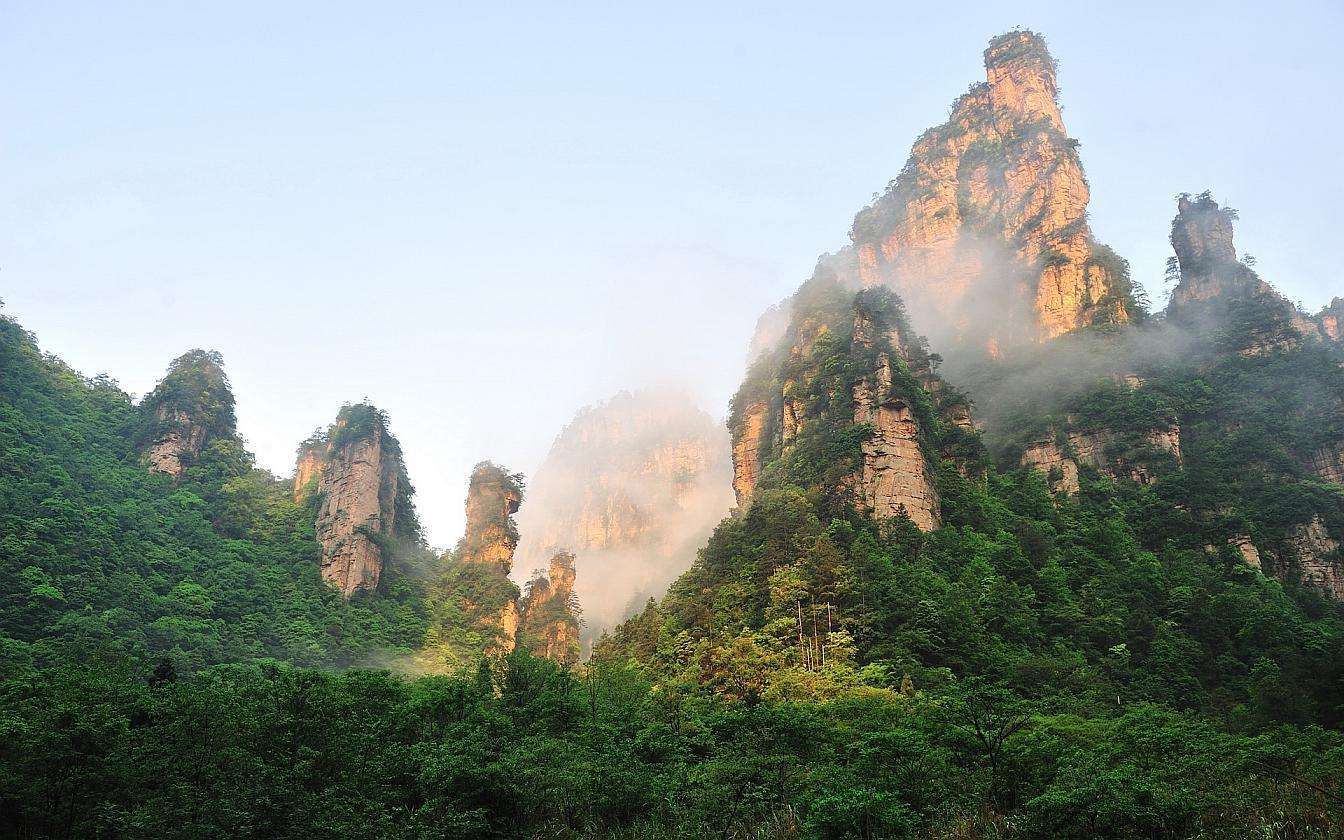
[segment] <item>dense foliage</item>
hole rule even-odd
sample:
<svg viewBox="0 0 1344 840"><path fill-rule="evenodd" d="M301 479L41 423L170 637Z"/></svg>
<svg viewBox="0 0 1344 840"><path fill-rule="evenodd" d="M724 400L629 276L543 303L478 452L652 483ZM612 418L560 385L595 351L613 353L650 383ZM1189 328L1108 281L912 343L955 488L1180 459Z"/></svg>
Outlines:
<svg viewBox="0 0 1344 840"><path fill-rule="evenodd" d="M1344 393L1336 351L1314 343L1244 356L1235 350L1266 323L1252 312L1198 346L1147 365L1140 385L1120 383L1100 366L1013 415L1010 399L992 443L1002 463L1028 437L1059 425L1104 427L1138 439L1154 425L1182 425L1186 465L1145 486L1084 471L1079 495L1051 494L1045 475L992 469L976 437L944 419L961 394L924 391L937 362L923 347L853 342L856 312L886 334L906 328L897 302L880 291L854 297L821 279L801 291L810 352L756 369L743 394L785 392L809 420L788 451L773 450L750 508L724 522L674 589L602 641L590 662L572 671L519 650L505 659L480 659L498 640L480 618L519 593L490 563L463 562L467 539L427 582L416 574L418 554L394 555L378 589L345 602L319 579L313 496L296 505L290 487L255 467L231 426L221 429L179 482L145 471L138 446L145 411L107 379L86 380L40 351L15 323L0 323L0 834L43 837L816 837L1324 837L1338 835L1344 799L1344 613L1314 590L1252 570L1219 537L1244 527L1268 548L1305 515L1339 524L1339 492L1304 473L1299 453L1340 437L1329 394ZM883 358L924 429L921 445L937 470L945 527L926 535L902 518L877 523L857 513L842 491L868 428L852 423L851 390ZM380 671L298 667L367 665L386 659L457 675L411 678ZM489 490L522 496L521 478L495 468ZM486 519L505 540L517 539L506 505ZM356 407L344 429L386 420ZM1029 375L1003 365L1004 387Z"/></svg>
<svg viewBox="0 0 1344 840"><path fill-rule="evenodd" d="M0 657L8 675L56 663L111 656L147 663L168 656L183 673L211 664L269 656L305 665L357 663L418 644L423 624L415 582L394 572L385 584L386 596L346 602L321 582L312 514L293 503L289 486L256 467L230 426L212 440L179 482L145 471L135 444L145 415L110 379L85 380L56 359L41 355L33 338L12 321L0 318L0 639Z"/></svg>

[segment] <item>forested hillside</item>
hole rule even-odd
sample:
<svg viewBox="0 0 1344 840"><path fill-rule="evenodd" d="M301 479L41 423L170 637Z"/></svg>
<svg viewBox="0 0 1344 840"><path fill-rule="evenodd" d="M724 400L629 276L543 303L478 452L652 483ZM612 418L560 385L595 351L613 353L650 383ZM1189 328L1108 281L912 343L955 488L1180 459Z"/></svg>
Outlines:
<svg viewBox="0 0 1344 840"><path fill-rule="evenodd" d="M138 405L109 378L87 379L44 351L16 321L0 316L0 835L29 838L815 838L1327 838L1344 836L1344 365L1339 302L1312 316L1285 299L1233 248L1233 212L1205 194L1177 198L1169 307L1154 311L1119 256L1092 237L1081 159L1061 120L1053 60L1035 33L1012 31L986 49L986 77L955 102L951 120L920 137L902 174L855 219L851 245L820 260L813 276L761 323L752 364L729 408L735 504L669 591L603 635L583 662L581 592L609 593L601 615L622 615L650 558L604 555L585 591L585 553L557 542L603 519L634 488L713 480L699 447L614 414L560 449L536 521L566 524L543 534L548 567L521 587L512 579L525 477L484 460L467 483L465 534L439 557L425 544L401 447L385 414L367 402L347 406L299 447L293 481L259 470L236 428L233 397L219 353L190 350ZM677 504L644 504L649 546L684 544ZM592 464L611 442L647 438L655 445Z"/></svg>
<svg viewBox="0 0 1344 840"><path fill-rule="evenodd" d="M147 470L136 443L153 437L156 413L139 410L112 380L84 378L38 348L34 339L12 320L0 318L0 579L0 642L9 674L57 664L110 658L150 665L166 657L179 671L267 656L312 667L381 661L389 652L418 645L424 618L414 582L394 574L384 585L385 596L346 602L322 583L313 514L295 504L289 486L256 467L232 427L232 398L220 429L176 483L170 475Z"/></svg>

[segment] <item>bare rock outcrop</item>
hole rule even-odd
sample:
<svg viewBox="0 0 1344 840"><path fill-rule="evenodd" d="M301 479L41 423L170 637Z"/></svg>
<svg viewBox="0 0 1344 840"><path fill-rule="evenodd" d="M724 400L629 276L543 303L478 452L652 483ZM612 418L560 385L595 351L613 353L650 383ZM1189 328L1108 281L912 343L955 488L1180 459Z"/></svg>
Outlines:
<svg viewBox="0 0 1344 840"><path fill-rule="evenodd" d="M214 351L192 350L172 362L166 375L140 405L142 428L139 435L143 460L149 471L168 475L179 481L188 467L195 463L211 440L236 436L234 401L220 354Z"/></svg>
<svg viewBox="0 0 1344 840"><path fill-rule="evenodd" d="M1344 443L1336 443L1323 446L1311 453L1306 462L1307 469L1323 481L1332 484L1344 485Z"/></svg>
<svg viewBox="0 0 1344 840"><path fill-rule="evenodd" d="M574 554L562 550L551 558L546 572L538 571L528 583L520 603L521 620L518 636L533 653L565 665L572 665L578 661L580 650L580 627L578 599L575 593L576 571Z"/></svg>
<svg viewBox="0 0 1344 840"><path fill-rule="evenodd" d="M876 370L855 383L852 390L855 424L871 426L873 431L862 443L863 464L857 487L860 504L879 520L905 514L920 530L929 531L941 526L941 503L931 468L925 457L921 443L920 425L909 397L893 393L892 351L908 362L909 346L897 327L884 330L861 308L856 310L853 342L857 346L877 353Z"/></svg>
<svg viewBox="0 0 1344 840"><path fill-rule="evenodd" d="M1197 196L1182 195L1178 199L1178 213L1172 223L1171 238L1179 278L1167 309L1168 316L1187 325L1209 326L1222 324L1231 307L1251 302L1263 308L1254 326L1236 349L1243 356L1256 356L1297 346L1304 337L1329 337L1329 329L1338 329L1338 322L1329 308L1314 319L1306 317L1247 264L1238 260L1234 242L1235 211L1220 205L1206 191Z"/></svg>
<svg viewBox="0 0 1344 840"><path fill-rule="evenodd" d="M1169 458L1172 465L1179 467L1182 463L1180 426L1150 429L1140 434L1137 448L1126 446L1123 437L1110 430L1069 430L1061 437L1056 433L1029 443L1020 457L1019 464L1046 474L1052 491L1075 495L1080 490L1079 475L1081 468L1088 467L1112 479L1128 479L1140 484L1151 484L1158 474L1157 461L1164 457Z"/></svg>
<svg viewBox="0 0 1344 840"><path fill-rule="evenodd" d="M891 286L906 301L919 328L938 340L953 339L980 344L994 353L1005 344L1040 341L1095 323L1122 323L1131 319L1126 263L1094 240L1086 220L1089 191L1075 143L1066 134L1056 96L1056 67L1040 35L1018 30L993 39L985 53L986 79L957 100L947 123L927 131L915 144L906 167L882 197L856 217L852 232L862 284Z"/></svg>
<svg viewBox="0 0 1344 840"><path fill-rule="evenodd" d="M1344 557L1341 553L1341 542L1332 536L1320 516L1315 516L1308 522L1293 529L1285 541L1284 556L1297 571L1303 583L1337 600L1344 600Z"/></svg>
<svg viewBox="0 0 1344 840"><path fill-rule="evenodd" d="M1318 326L1321 336L1326 340L1337 344L1344 341L1344 299L1336 297L1315 316L1315 321Z"/></svg>
<svg viewBox="0 0 1344 840"><path fill-rule="evenodd" d="M311 492L319 495L314 534L322 548L322 578L348 598L358 591L376 590L386 560L383 547L388 539L414 536L418 529L409 510L409 488L398 444L388 431L386 415L369 404L344 406L330 428L305 440L299 450L293 485L295 501L303 501ZM399 522L399 516L411 518L412 522Z"/></svg>

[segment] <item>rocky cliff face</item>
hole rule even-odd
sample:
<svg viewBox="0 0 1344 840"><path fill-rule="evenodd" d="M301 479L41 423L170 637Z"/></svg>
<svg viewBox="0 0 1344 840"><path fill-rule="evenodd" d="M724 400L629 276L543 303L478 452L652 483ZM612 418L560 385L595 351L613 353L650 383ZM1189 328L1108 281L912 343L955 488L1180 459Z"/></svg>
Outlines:
<svg viewBox="0 0 1344 840"><path fill-rule="evenodd" d="M398 444L388 431L385 414L369 404L358 404L343 407L334 424L325 432L310 438L300 448L292 489L299 502L315 491L319 500L314 532L322 549L322 578L348 598L358 591L376 590L386 558L380 540L412 535L413 524L398 521L407 511L409 490Z"/></svg>
<svg viewBox="0 0 1344 840"><path fill-rule="evenodd" d="M535 654L569 666L578 661L580 650L578 604L575 588L576 577L575 556L571 553L563 551L553 555L544 574L539 571L529 582L520 603L521 618L519 636Z"/></svg>
<svg viewBox="0 0 1344 840"><path fill-rule="evenodd" d="M966 476L978 472L979 444L966 398L940 380L924 342L912 333L899 300L887 289L869 289L854 295L833 272L823 268L792 300L793 317L783 342L755 364L734 400L731 425L738 510L745 511L764 484L818 486L826 493L847 496L854 507L879 520L905 515L921 530L933 530L941 525L941 505L935 477L937 459L953 460ZM847 460L838 454L854 447Z"/></svg>
<svg viewBox="0 0 1344 840"><path fill-rule="evenodd" d="M1297 527L1288 535L1283 553L1288 565L1297 572L1302 582L1337 600L1344 600L1344 558L1341 554L1341 542L1332 536L1324 521L1317 515L1305 524Z"/></svg>
<svg viewBox="0 0 1344 840"><path fill-rule="evenodd" d="M732 474L727 433L682 391L667 389L618 394L609 401L583 409L559 435L531 482L527 508L518 516L522 535L516 563L523 576L546 568L558 550L573 550L584 572L579 581L579 597L587 607L588 632L599 633L624 618L628 607L661 595L668 583L688 567L715 524L727 515L732 505Z"/></svg>
<svg viewBox="0 0 1344 840"><path fill-rule="evenodd" d="M1324 309L1314 317L1322 337L1330 342L1339 343L1344 340L1344 299L1336 297Z"/></svg>
<svg viewBox="0 0 1344 840"><path fill-rule="evenodd" d="M1178 213L1172 223L1170 240L1179 265L1179 281L1172 294L1168 312L1174 315L1189 315L1201 305L1251 297L1260 294L1276 295L1274 291L1256 276L1253 270L1238 261L1234 243L1233 223L1237 217L1235 211L1222 207L1205 193L1193 198L1185 194L1178 198Z"/></svg>
<svg viewBox="0 0 1344 840"><path fill-rule="evenodd" d="M941 523L940 499L921 446L921 430L910 396L893 392L892 353L909 365L912 359L906 340L895 325L882 325L866 307L856 307L852 340L854 345L864 354L875 354L875 367L852 386L854 424L870 426L873 432L862 441L862 468L857 485L860 504L876 518L883 519L905 514L920 530L935 530ZM932 373L918 364L915 369L919 373Z"/></svg>
<svg viewBox="0 0 1344 840"><path fill-rule="evenodd" d="M1056 96L1056 68L1041 37L1021 30L994 38L985 53L986 79L958 100L947 123L928 131L916 142L905 168L882 197L856 217L851 234L862 284L890 286L904 299L918 328L938 341L966 341L995 351L1003 344L1040 341L1095 323L1122 323L1130 319L1130 289L1125 262L1093 239L1086 218L1089 191L1075 143L1066 134Z"/></svg>
<svg viewBox="0 0 1344 840"><path fill-rule="evenodd" d="M211 351L193 350L174 360L166 376L141 403L142 427L140 438L143 459L149 471L169 475L178 481L189 466L195 463L210 440L235 436L234 399L218 353Z"/></svg>

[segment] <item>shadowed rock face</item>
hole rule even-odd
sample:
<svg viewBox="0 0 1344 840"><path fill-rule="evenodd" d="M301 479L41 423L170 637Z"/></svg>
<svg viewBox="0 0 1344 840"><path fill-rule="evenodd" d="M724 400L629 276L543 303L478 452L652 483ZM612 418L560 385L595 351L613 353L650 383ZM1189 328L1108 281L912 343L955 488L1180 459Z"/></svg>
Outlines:
<svg viewBox="0 0 1344 840"><path fill-rule="evenodd" d="M874 432L862 443L863 463L857 486L859 503L880 520L904 514L923 531L935 530L941 523L941 507L931 468L920 445L920 427L908 399L891 393L893 379L890 354L879 351L875 371L853 385L854 423L870 425ZM873 350L878 328L866 313L859 309L855 315L853 342L860 347ZM898 330L889 330L886 339L889 349L910 363L906 340ZM920 379L932 382L932 371ZM968 422L969 408L962 407Z"/></svg>
<svg viewBox="0 0 1344 840"><path fill-rule="evenodd" d="M1180 426L1173 425L1147 430L1135 446L1127 446L1120 435L1105 429L1088 431L1070 430L1063 436L1066 443L1062 448L1057 435L1031 442L1020 457L1020 464L1047 474L1052 491L1076 494L1080 490L1079 471L1082 466L1090 467L1111 479L1126 479L1141 484L1151 484L1158 473L1158 461L1168 461L1161 467L1180 466L1182 462Z"/></svg>
<svg viewBox="0 0 1344 840"><path fill-rule="evenodd" d="M213 351L193 350L174 360L167 374L141 404L140 410L148 420L142 436L142 455L148 470L180 479L187 468L195 462L211 439L236 437L234 401L227 378L222 368L222 357Z"/></svg>
<svg viewBox="0 0 1344 840"><path fill-rule="evenodd" d="M327 432L312 437L300 447L294 479L294 497L300 503L313 491L319 498L314 534L322 548L322 578L348 598L358 591L376 589L386 560L377 538L399 534L398 499L404 474L399 447L387 430L385 416L371 405L345 406Z"/></svg>
<svg viewBox="0 0 1344 840"><path fill-rule="evenodd" d="M1294 305L1258 276L1250 266L1238 261L1233 239L1236 211L1220 206L1207 192L1193 198L1183 194L1178 200L1178 213L1172 224L1171 241L1179 269L1179 280L1167 309L1168 316L1183 325L1204 328L1219 325L1235 306L1252 300L1276 315L1259 326L1250 340L1237 350L1244 356L1254 356L1296 346L1305 338L1332 340L1331 329L1338 330L1338 309L1329 307L1313 318L1303 316Z"/></svg>
<svg viewBox="0 0 1344 840"><path fill-rule="evenodd" d="M1321 518L1317 515L1309 522L1295 529L1289 535L1285 545L1284 555L1289 564L1295 568L1304 583L1337 600L1344 600L1344 559L1341 555L1341 543L1331 536Z"/></svg>
<svg viewBox="0 0 1344 840"><path fill-rule="evenodd" d="M936 341L965 341L996 352L1001 345L1045 340L1086 325L1128 322L1128 284L1123 261L1093 240L1086 218L1089 191L1075 144L1065 131L1056 97L1055 65L1041 37L1029 32L1012 32L994 39L985 53L986 79L958 100L947 123L927 131L916 143L905 168L883 196L857 216L851 233L862 285L888 285L902 296L917 328Z"/></svg>

